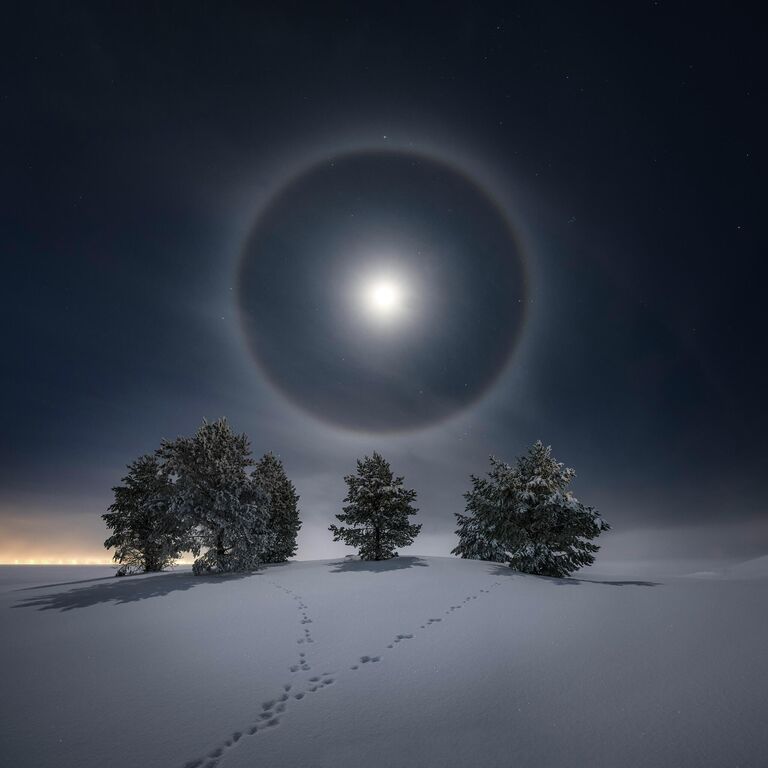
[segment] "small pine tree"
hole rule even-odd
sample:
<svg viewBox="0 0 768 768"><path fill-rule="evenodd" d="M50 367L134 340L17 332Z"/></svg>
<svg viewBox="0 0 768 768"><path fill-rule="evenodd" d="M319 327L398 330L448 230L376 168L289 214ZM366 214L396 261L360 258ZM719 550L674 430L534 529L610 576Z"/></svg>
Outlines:
<svg viewBox="0 0 768 768"><path fill-rule="evenodd" d="M162 464L155 455L144 455L128 465L128 473L122 480L123 484L113 488L114 501L102 518L113 533L104 543L105 548L115 548L113 559L121 566L116 575L126 575L131 573L160 571L174 562L190 544L187 530L170 511L173 487Z"/></svg>
<svg viewBox="0 0 768 768"><path fill-rule="evenodd" d="M483 557L500 562L508 562L511 567L525 573L550 576L565 576L582 567L591 565L599 548L592 540L611 528L592 507L585 506L572 495L568 488L576 473L552 457L550 448L537 441L525 456L518 458L514 468L492 458L488 479L472 478L474 488L464 496L467 500L467 515L457 515L459 544L452 552L463 557Z"/></svg>
<svg viewBox="0 0 768 768"><path fill-rule="evenodd" d="M342 540L345 544L358 548L362 560L384 560L398 555L394 548L411 545L421 529L421 525L409 523L409 516L415 515L418 511L412 504L418 494L413 490L403 488L403 477L394 477L389 464L382 456L374 452L372 456L357 461L357 474L344 477L349 488L342 514L335 515L345 526L330 525L329 529L334 535L334 541Z"/></svg>
<svg viewBox="0 0 768 768"><path fill-rule="evenodd" d="M269 513L266 495L247 474L247 468L253 465L248 438L234 433L225 418L212 423L204 422L193 437L164 442L159 452L175 479L171 510L193 533L193 553L198 556L192 568L195 573L249 571L257 568L272 545L274 537L268 530Z"/></svg>
<svg viewBox="0 0 768 768"><path fill-rule="evenodd" d="M257 464L251 476L255 484L264 491L268 498L269 516L268 528L275 536L274 542L264 555L264 561L268 563L284 562L295 554L297 535L301 525L297 504L299 498L292 482L288 479L281 461L270 452L264 455Z"/></svg>

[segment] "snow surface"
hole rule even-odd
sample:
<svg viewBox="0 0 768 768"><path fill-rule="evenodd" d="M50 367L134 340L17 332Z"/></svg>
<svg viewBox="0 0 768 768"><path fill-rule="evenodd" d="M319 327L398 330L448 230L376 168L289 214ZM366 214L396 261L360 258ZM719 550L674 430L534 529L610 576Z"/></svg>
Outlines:
<svg viewBox="0 0 768 768"><path fill-rule="evenodd" d="M766 766L768 758L768 557L747 566L748 578L724 574L718 579L671 578L639 580L588 570L574 580L524 576L490 563L443 558L402 557L379 564L348 560L295 562L241 577L194 577L187 572L116 579L108 568L0 567L0 765L18 767L181 768L195 765L222 768L462 766L676 766Z"/></svg>
<svg viewBox="0 0 768 768"><path fill-rule="evenodd" d="M725 567L707 571L697 571L690 574L691 577L706 578L729 579L763 579L768 578L768 556L762 556L748 561Z"/></svg>

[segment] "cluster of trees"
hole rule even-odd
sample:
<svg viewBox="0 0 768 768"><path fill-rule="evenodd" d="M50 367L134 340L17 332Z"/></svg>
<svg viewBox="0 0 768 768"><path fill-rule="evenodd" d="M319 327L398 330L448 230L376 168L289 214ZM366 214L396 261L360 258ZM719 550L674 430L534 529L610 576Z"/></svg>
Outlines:
<svg viewBox="0 0 768 768"><path fill-rule="evenodd" d="M491 456L491 469L485 478L471 476L472 488L465 495L465 513L456 513L459 543L451 552L461 557L506 563L515 570L536 575L563 576L592 563L599 548L592 540L611 528L595 509L582 504L568 489L576 473L553 458L551 448L538 441L512 466ZM357 462L357 474L345 477L349 490L342 513L336 516L345 526L330 525L334 539L358 548L361 559L380 560L396 556L395 548L411 545L422 527L408 521L418 510L412 505L417 493L403 487L403 477L394 477L387 461L375 453Z"/></svg>
<svg viewBox="0 0 768 768"><path fill-rule="evenodd" d="M595 509L582 504L568 489L576 473L553 458L551 448L538 441L512 466L491 456L491 469L485 478L471 476L472 488L465 495L466 503L465 514L457 513L459 543L451 552L462 557L508 563L511 568L526 573L549 576L565 576L582 567L591 565L599 548L592 540L611 528Z"/></svg>
<svg viewBox="0 0 768 768"><path fill-rule="evenodd" d="M262 563L284 562L295 553L299 528L298 497L279 460L270 452L254 463L246 436L234 434L225 419L212 423L204 422L193 437L164 441L154 454L141 457L131 464L121 486L114 488L115 500L103 517L113 532L104 545L115 550L114 559L121 564L120 573L161 570L187 551L195 553L194 573L255 570ZM459 543L451 552L461 557L505 563L524 573L561 577L592 563L599 547L592 541L610 527L595 509L583 505L568 489L576 473L552 457L550 448L537 441L513 466L492 457L487 477L471 476L472 488L466 495L465 513L457 513ZM334 539L356 548L363 560L382 560L397 556L397 548L412 545L422 526L410 521L416 513L416 491L404 487L404 478L394 476L388 462L378 452L357 461L357 473L344 477L348 490L338 522L329 527Z"/></svg>
<svg viewBox="0 0 768 768"><path fill-rule="evenodd" d="M163 442L154 454L142 456L130 464L122 485L114 487L114 501L103 518L113 534L105 541L105 547L115 549L114 560L120 564L119 575L143 571L159 571L171 564L185 552L192 552L196 558L193 567L194 573L246 571L255 569L262 563L283 562L294 554L299 528L298 497L278 458L269 452L255 463L247 436L235 434L226 419L210 423L204 422L194 435Z"/></svg>

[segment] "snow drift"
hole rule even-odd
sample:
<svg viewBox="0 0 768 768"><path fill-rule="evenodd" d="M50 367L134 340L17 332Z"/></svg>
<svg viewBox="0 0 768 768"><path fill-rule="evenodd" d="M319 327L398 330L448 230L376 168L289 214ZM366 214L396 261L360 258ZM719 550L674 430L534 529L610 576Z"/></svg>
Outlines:
<svg viewBox="0 0 768 768"><path fill-rule="evenodd" d="M590 572L572 580L523 576L497 564L444 558L403 557L377 563L348 560L300 562L268 567L253 575L195 577L185 572L120 579L103 578L109 569L0 568L3 689L0 734L1 764L24 766L207 768L391 766L763 766L768 749L766 729L768 653L768 577L733 579L630 580Z"/></svg>

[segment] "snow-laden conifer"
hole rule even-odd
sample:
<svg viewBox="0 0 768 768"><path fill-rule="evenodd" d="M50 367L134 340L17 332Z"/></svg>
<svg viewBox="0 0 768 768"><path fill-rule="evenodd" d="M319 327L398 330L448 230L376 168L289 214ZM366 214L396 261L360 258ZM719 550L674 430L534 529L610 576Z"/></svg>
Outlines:
<svg viewBox="0 0 768 768"><path fill-rule="evenodd" d="M165 468L156 455L143 455L128 465L128 473L122 480L122 484L113 488L114 501L102 517L113 534L104 542L105 548L115 548L113 559L120 565L117 575L124 575L137 572L160 571L174 562L190 544L188 530L170 510L173 488Z"/></svg>
<svg viewBox="0 0 768 768"><path fill-rule="evenodd" d="M362 560L383 560L398 555L395 548L411 545L421 529L421 525L409 523L409 517L415 515L418 511L412 504L417 495L414 490L403 488L403 477L394 477L389 463L375 451L371 457L367 456L357 461L357 473L344 478L348 488L342 513L335 516L344 526L332 524L329 529L334 535L334 541L342 541L346 544L357 548Z"/></svg>
<svg viewBox="0 0 768 768"><path fill-rule="evenodd" d="M508 563L512 568L527 573L551 576L565 576L582 567L591 565L599 548L592 540L610 528L595 509L583 504L567 489L576 473L551 457L551 448L537 441L524 457L519 457L514 468L492 457L490 471L485 479L472 477L473 489L466 494L466 514L457 514L459 543L453 552L463 557L488 559Z"/></svg>
<svg viewBox="0 0 768 768"><path fill-rule="evenodd" d="M266 454L258 461L252 474L253 482L267 495L269 515L268 528L274 535L274 542L264 554L264 561L268 563L284 562L295 554L297 535L301 525L298 508L298 497L294 485L288 478L280 459L270 452Z"/></svg>
<svg viewBox="0 0 768 768"><path fill-rule="evenodd" d="M503 562L507 559L499 528L503 518L498 513L515 488L516 478L514 471L508 464L491 456L491 468L486 478L471 476L472 489L464 495L466 501L465 514L456 513L459 543L451 552L464 558Z"/></svg>
<svg viewBox="0 0 768 768"><path fill-rule="evenodd" d="M234 433L225 418L212 423L204 422L194 435L164 442L159 452L175 480L171 507L173 512L193 533L193 553L198 556L193 567L194 573L246 571L257 568L272 545L274 537L268 529L269 513L266 495L247 473L248 468L253 465L248 438Z"/></svg>

